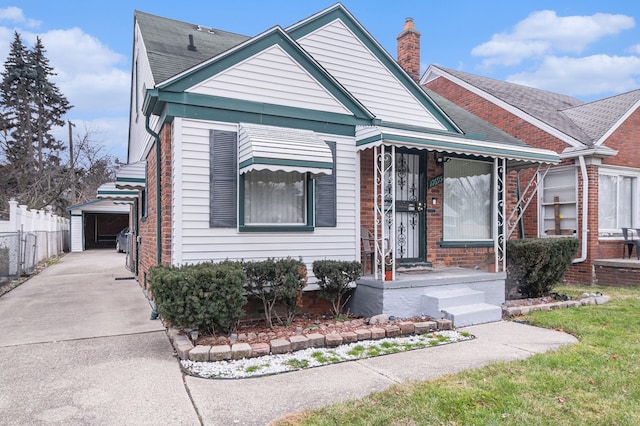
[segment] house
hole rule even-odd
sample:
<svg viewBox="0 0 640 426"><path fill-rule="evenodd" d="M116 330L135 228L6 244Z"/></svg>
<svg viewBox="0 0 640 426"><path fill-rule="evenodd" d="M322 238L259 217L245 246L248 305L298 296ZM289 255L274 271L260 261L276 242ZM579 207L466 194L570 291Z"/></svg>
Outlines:
<svg viewBox="0 0 640 426"><path fill-rule="evenodd" d="M435 94L430 95L402 68L339 2L287 28L275 26L251 37L135 11L128 167L145 171L133 185L115 182L117 187L136 189L139 195L134 201L132 219L136 237L136 268L140 283L146 287L148 269L156 264L176 265L228 259L263 259L267 257L302 257L309 269L316 259L362 260L362 230L373 237L373 273L359 282L351 311L364 314L382 313L409 316L423 312L424 301L411 293L428 286L439 291L453 288L480 297L479 305L491 301L493 320L504 297L504 223L507 213L505 179L508 170L558 163L558 154L544 149L534 149ZM400 38L403 49L411 49L419 35L409 19ZM485 257L494 252L499 273L486 273ZM402 273L428 270L449 267L449 273L435 276ZM382 281L385 260L391 272L392 281ZM305 304L313 303L313 291L305 293ZM318 289L310 275L308 290Z"/></svg>
<svg viewBox="0 0 640 426"><path fill-rule="evenodd" d="M432 65L420 80L423 85L533 147L554 150L562 161L547 171L543 170L535 176L541 183L538 192L524 216L522 230L525 237L552 237L571 235L581 239L580 252L564 277L568 283L630 284L629 280L637 280L637 275L628 273L635 268L627 262L615 264L611 261L623 256L623 243L622 228L640 228L640 202L639 198L640 156L637 146L640 139L640 89L607 98L587 103L571 97Z"/></svg>

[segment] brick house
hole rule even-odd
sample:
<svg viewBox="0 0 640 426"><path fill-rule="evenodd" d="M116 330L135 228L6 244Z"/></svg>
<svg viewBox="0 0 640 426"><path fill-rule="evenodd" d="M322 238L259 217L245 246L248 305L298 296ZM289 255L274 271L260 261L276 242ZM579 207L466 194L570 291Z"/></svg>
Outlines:
<svg viewBox="0 0 640 426"><path fill-rule="evenodd" d="M432 65L422 77L421 84L531 146L556 151L562 160L548 171L542 170L533 178L540 181L539 190L525 213L521 227L525 237L550 237L572 235L580 239L581 243L579 254L565 276L567 283L613 284L628 281L632 276L624 269L609 268L607 260L623 257L623 238L621 228L640 228L640 153L637 148L640 137L640 89L588 103L567 96Z"/></svg>
<svg viewBox="0 0 640 426"><path fill-rule="evenodd" d="M137 278L145 288L148 269L157 264L175 265L229 259L263 259L269 257L302 257L309 270L316 259L363 260L369 273L358 285L351 312L366 314L383 313L406 316L420 314L421 296L389 298L385 291L437 285L422 276L401 273L443 267L456 268L459 278L442 280L442 286L473 287L473 292L498 306L504 299L504 225L507 207L515 204L505 184L508 170L558 163L560 157L550 150L533 148L442 97L419 87L417 68L405 71L341 4L336 4L286 28L272 27L254 38L135 11L134 21L133 64L128 159L129 181L115 185L139 191L132 212ZM419 49L419 35L408 19L398 45ZM487 253L498 253L491 262L499 272L487 273ZM374 261L369 263L365 245L370 233ZM391 272L391 285L383 281L385 259ZM311 274L307 290L317 289Z"/></svg>

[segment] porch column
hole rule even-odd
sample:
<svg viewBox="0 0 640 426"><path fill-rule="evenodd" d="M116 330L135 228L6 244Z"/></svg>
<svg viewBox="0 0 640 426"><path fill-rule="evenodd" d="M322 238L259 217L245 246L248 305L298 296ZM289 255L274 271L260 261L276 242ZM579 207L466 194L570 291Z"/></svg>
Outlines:
<svg viewBox="0 0 640 426"><path fill-rule="evenodd" d="M507 225L506 220L506 159L500 158L494 158L494 171L493 175L494 179L493 204L495 207L493 233L495 260L494 259L496 272L502 271L506 270L506 238L505 234Z"/></svg>
<svg viewBox="0 0 640 426"><path fill-rule="evenodd" d="M375 260L374 279L379 279L379 273L384 281L386 267L392 270L392 279L395 279L395 259L393 251L395 239L394 232L396 228L395 219L395 186L393 181L395 174L395 146L386 147L382 145L374 147L374 238L375 242L374 255Z"/></svg>

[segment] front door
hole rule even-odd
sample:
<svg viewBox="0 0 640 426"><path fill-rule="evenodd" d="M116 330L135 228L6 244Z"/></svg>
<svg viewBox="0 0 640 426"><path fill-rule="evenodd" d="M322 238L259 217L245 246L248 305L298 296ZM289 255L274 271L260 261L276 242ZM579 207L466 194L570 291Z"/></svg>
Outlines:
<svg viewBox="0 0 640 426"><path fill-rule="evenodd" d="M426 224L424 207L425 193L424 181L425 183L426 153L422 152L397 150L395 156L395 176L393 180L387 178L385 201L390 201L392 190L392 185L395 185L395 230L391 229L392 221L387 220L387 227L388 235L394 235L394 256L397 264L406 264L424 262L426 258Z"/></svg>

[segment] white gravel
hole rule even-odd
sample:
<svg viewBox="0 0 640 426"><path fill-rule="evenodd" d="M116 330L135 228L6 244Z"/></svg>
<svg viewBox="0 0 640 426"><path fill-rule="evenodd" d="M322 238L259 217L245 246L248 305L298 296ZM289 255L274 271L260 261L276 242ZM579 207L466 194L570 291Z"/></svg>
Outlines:
<svg viewBox="0 0 640 426"><path fill-rule="evenodd" d="M196 362L188 360L181 361L182 366L188 374L205 378L243 378L268 375L324 365L334 363L423 348L473 339L474 337L466 333L463 335L456 331L439 331L439 332L393 338L387 338L375 340L365 340L338 346L334 348L311 348L286 354L266 356L236 360L209 362Z"/></svg>

